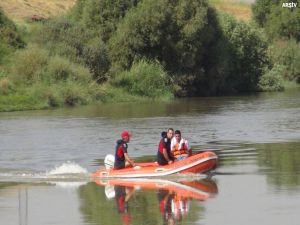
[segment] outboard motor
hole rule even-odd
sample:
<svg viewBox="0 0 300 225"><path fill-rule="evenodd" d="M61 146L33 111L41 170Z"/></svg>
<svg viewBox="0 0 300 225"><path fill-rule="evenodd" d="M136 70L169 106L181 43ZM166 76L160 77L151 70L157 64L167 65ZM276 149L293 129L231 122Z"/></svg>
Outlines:
<svg viewBox="0 0 300 225"><path fill-rule="evenodd" d="M108 154L108 156L107 154L104 160L104 162L106 170L108 170L113 169L115 160L115 158L112 154Z"/></svg>

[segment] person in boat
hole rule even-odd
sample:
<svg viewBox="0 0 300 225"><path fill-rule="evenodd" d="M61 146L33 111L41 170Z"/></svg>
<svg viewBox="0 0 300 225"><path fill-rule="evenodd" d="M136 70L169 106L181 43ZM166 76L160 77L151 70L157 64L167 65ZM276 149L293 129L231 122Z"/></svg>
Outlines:
<svg viewBox="0 0 300 225"><path fill-rule="evenodd" d="M174 160L174 159L171 153L171 147L170 149L171 143L171 139L172 139L174 134L174 130L173 128L169 128L167 132L162 132L162 137L160 141L158 146L157 157L157 161L159 165L165 165L172 164Z"/></svg>
<svg viewBox="0 0 300 225"><path fill-rule="evenodd" d="M128 131L125 131L121 133L121 137L122 139L117 141L115 156L114 169L119 169L126 168L124 167L128 165L127 164L131 165L133 167L135 166L134 162L129 156L127 150L128 146L127 142L129 144L131 135L130 134Z"/></svg>
<svg viewBox="0 0 300 225"><path fill-rule="evenodd" d="M171 152L173 155L176 161L184 159L187 157L192 155L192 150L188 143L188 141L181 136L181 132L180 130L176 130L175 132L175 136L172 138L171 143Z"/></svg>

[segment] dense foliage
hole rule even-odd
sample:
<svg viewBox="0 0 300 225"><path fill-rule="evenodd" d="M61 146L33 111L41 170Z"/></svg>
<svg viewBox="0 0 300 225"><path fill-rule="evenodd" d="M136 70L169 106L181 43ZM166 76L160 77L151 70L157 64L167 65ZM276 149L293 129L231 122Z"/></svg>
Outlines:
<svg viewBox="0 0 300 225"><path fill-rule="evenodd" d="M217 60L216 70L214 73L219 79L221 91L238 92L252 91L257 89L257 84L264 71L265 67L269 65L269 61L267 55L267 42L260 30L253 26L247 23L239 22L227 15L219 15L220 31L219 38L216 44L215 55L217 56Z"/></svg>
<svg viewBox="0 0 300 225"><path fill-rule="evenodd" d="M25 46L14 24L0 12L0 91L8 98L22 99L20 101L30 102L35 96L39 96L37 102L45 102L39 108L61 105L85 104L91 101L108 101L114 99L126 100L139 98L168 99L174 96L196 96L219 95L264 90L282 90L282 78L300 81L299 73L299 10L278 8L279 0L275 2L257 0L253 7L254 17L258 24L237 21L233 17L216 11L207 0L139 0L78 0L69 13L63 17L51 19L47 21L35 22L28 38L27 48L13 52L17 49ZM285 50L276 50L277 44L269 45L260 26L265 28L270 39L277 36L288 38L285 44ZM13 56L1 67L1 58L9 56L8 51ZM2 103L3 99L0 95L0 109ZM281 22L280 17L287 18ZM295 30L291 29L293 22Z"/></svg>
<svg viewBox="0 0 300 225"><path fill-rule="evenodd" d="M107 49L100 36L95 34L94 30L87 29L85 26L66 18L60 18L48 22L40 29L35 37L37 43L48 49L52 55L57 54L68 58L74 62L79 64L83 64L88 67L96 80L102 80L110 65L107 56Z"/></svg>
<svg viewBox="0 0 300 225"><path fill-rule="evenodd" d="M258 79L261 75L266 62L266 43L259 32L248 24L240 23L229 17L217 17L215 11L209 7L206 1L198 1L194 0L186 1L169 1L165 0L157 1L145 0L129 12L119 24L115 33L109 42L112 67L111 71L115 73L130 68L133 62L142 58L147 58L159 61L171 75L177 88L177 94L192 95L202 95L221 94L225 92L239 92L256 90Z"/></svg>
<svg viewBox="0 0 300 225"><path fill-rule="evenodd" d="M284 71L280 74L285 80L292 81L296 81L300 84L300 45L293 39L291 39L291 40L283 42L284 41L279 41L273 44L270 48L270 57L272 60L274 65L278 65L282 67Z"/></svg>
<svg viewBox="0 0 300 225"><path fill-rule="evenodd" d="M272 42L269 49L269 57L271 61L270 71L267 71L260 83L260 89L269 91L273 90L276 86L275 90L282 89L282 79L290 81L296 81L300 84L300 47L299 43L300 39L300 18L299 1L269 0L257 0L253 5L252 9L255 21L264 29L268 37ZM292 2L298 6L296 7L285 8L283 4L291 4ZM266 84L271 84L268 88Z"/></svg>
<svg viewBox="0 0 300 225"><path fill-rule="evenodd" d="M15 25L12 21L8 19L0 8L0 63L4 56L5 56L15 49L21 48L25 46L24 42L21 38L21 36L17 29Z"/></svg>
<svg viewBox="0 0 300 225"><path fill-rule="evenodd" d="M137 75L131 67L141 60L152 61L162 66L169 81L166 90L173 90L175 95L183 96L190 95L212 95L228 93L234 93L257 90L259 78L268 62L266 53L267 45L261 33L249 24L238 22L229 16L218 16L215 10L211 8L206 0L160 0L156 1L148 0L138 1L120 0L117 7L107 0L97 1L90 0L86 1L78 1L68 18L58 19L48 22L38 35L40 44L47 46L50 52L64 56L77 63L81 63L88 67L95 78L98 82L108 81L114 86L119 87L125 73L128 80L135 81ZM130 93L139 94L136 90ZM141 73L141 81L145 73ZM150 79L158 79L157 75ZM152 76L150 72L147 76ZM128 90L128 86L123 88Z"/></svg>
<svg viewBox="0 0 300 225"><path fill-rule="evenodd" d="M260 26L265 27L267 33L270 39L279 38L279 37L284 38L289 38L287 39L293 38L300 42L300 18L299 1L297 0L290 1L282 0L257 0L253 5L253 12L254 18ZM293 3L297 3L297 7L293 8L286 8L282 7L284 3Z"/></svg>
<svg viewBox="0 0 300 225"><path fill-rule="evenodd" d="M139 0L113 0L115 1L107 0L77 0L75 6L70 13L70 17L75 21L85 26L89 30L94 31L97 35L101 36L102 40L106 42L110 38L111 34L115 31L118 23L125 15L127 11L136 6Z"/></svg>
<svg viewBox="0 0 300 225"><path fill-rule="evenodd" d="M135 95L151 97L161 96L165 96L170 94L170 88L168 85L168 78L166 73L160 64L156 62L148 62L144 60L139 61L134 63L129 71L124 71L119 74L112 82L112 84L118 87L123 88L128 92Z"/></svg>

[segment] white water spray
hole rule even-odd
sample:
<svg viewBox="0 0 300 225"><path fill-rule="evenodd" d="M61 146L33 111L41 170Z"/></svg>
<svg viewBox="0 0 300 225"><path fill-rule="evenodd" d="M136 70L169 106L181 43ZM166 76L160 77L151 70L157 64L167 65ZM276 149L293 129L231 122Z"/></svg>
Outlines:
<svg viewBox="0 0 300 225"><path fill-rule="evenodd" d="M88 174L88 173L87 169L84 168L75 163L71 162L66 162L68 163L63 163L62 165L55 168L51 170L46 174L50 175L54 175L69 174Z"/></svg>

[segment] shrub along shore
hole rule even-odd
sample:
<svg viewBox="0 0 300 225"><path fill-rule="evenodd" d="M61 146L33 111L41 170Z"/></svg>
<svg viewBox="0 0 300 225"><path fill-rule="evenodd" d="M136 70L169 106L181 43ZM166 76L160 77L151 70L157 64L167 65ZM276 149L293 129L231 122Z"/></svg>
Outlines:
<svg viewBox="0 0 300 225"><path fill-rule="evenodd" d="M223 12L224 4L220 4L221 0L213 0L211 4L208 0L119 0L112 2L108 0L95 1L91 0L77 0L74 6L65 15L49 19L42 19L17 26L6 16L4 11L0 11L0 111L6 111L38 109L89 104L97 102L146 101L152 100L165 101L175 97L237 94L246 92L269 91L283 91L288 84L300 82L300 68L299 25L292 29L276 20L276 15L280 14L289 21L300 22L299 9L291 10L282 8L280 12L275 6L281 1L271 1L267 4L275 7L266 7L265 1L257 0L252 6L253 19L248 20L244 17L237 19ZM245 11L245 4L240 4L240 8ZM231 7L238 13L239 8ZM233 3L225 1L229 5Z"/></svg>

